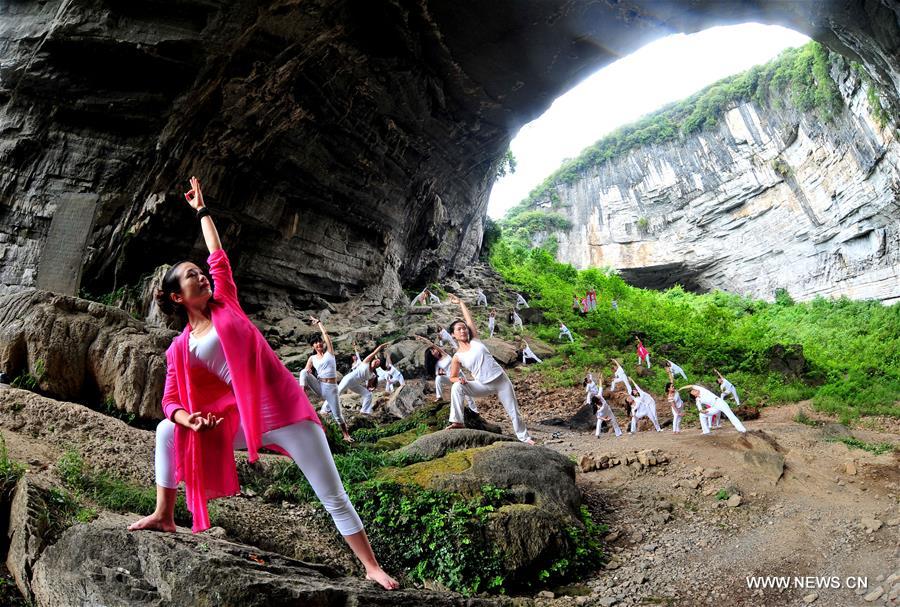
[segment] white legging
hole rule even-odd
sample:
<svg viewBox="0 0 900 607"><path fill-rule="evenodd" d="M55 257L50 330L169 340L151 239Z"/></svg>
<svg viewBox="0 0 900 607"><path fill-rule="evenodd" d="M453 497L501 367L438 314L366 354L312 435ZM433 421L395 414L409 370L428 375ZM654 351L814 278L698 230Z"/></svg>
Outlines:
<svg viewBox="0 0 900 607"><path fill-rule="evenodd" d="M610 387L610 391L614 391L616 387L620 383L624 383L628 394L631 394L632 388L628 379L626 378L622 379L614 376L611 383Z"/></svg>
<svg viewBox="0 0 900 607"><path fill-rule="evenodd" d="M528 442L530 438L526 427L521 418L513 385L505 373L502 374L490 382L484 383L473 381L468 381L464 384L460 382L454 382L451 391L450 423L464 423L464 416L463 403L466 397L477 398L496 394L504 407L512 423L513 429L519 441Z"/></svg>
<svg viewBox="0 0 900 607"><path fill-rule="evenodd" d="M361 404L361 413L369 415L373 412L373 396L371 391L364 385L356 381L352 381L353 375L349 374L345 375L338 386L338 395L348 389L358 394L362 397Z"/></svg>
<svg viewBox="0 0 900 607"><path fill-rule="evenodd" d="M700 421L703 434L710 434L710 427L712 419L717 416L724 414L739 432L744 433L747 431L745 427L742 423L723 400L719 399L715 406L708 409L700 414Z"/></svg>
<svg viewBox="0 0 900 607"><path fill-rule="evenodd" d="M661 427L659 425L655 408L651 409L644 407L636 407L631 418L630 429L630 433L634 434L637 430L637 420L643 417L646 417L651 420L657 432L661 432Z"/></svg>
<svg viewBox="0 0 900 607"><path fill-rule="evenodd" d="M649 352L644 358L640 357L640 354L638 357L638 361L639 365L643 362L645 362L647 366L648 370L651 367L650 358Z"/></svg>
<svg viewBox="0 0 900 607"><path fill-rule="evenodd" d="M269 431L262 435L262 445L276 445L288 453L307 479L319 500L332 517L339 532L346 537L363 530L363 525L342 484L324 433L319 425L313 421L306 420ZM158 424L156 434L155 467L157 485L171 489L177 488L175 469L175 423L167 419ZM234 450L245 450L246 446L243 429L239 426L233 442Z"/></svg>
<svg viewBox="0 0 900 607"><path fill-rule="evenodd" d="M615 415L610 415L610 423L612 426L617 437L621 436L622 432L617 422ZM604 420L599 417L598 416L597 421L595 434L598 438L601 436L602 428Z"/></svg>
<svg viewBox="0 0 900 607"><path fill-rule="evenodd" d="M321 398L325 400L328 408L335 422L339 424L344 424L338 393L338 385L333 383L320 382L317 377L309 373L305 369L300 372L299 379L300 385L311 390Z"/></svg>
<svg viewBox="0 0 900 607"><path fill-rule="evenodd" d="M673 432L680 432L680 424L682 415L679 414L683 412L683 409L679 410L673 407L671 407L672 412L673 416Z"/></svg>
<svg viewBox="0 0 900 607"><path fill-rule="evenodd" d="M436 375L435 380L435 388L436 396L439 400L443 398L443 388L447 387L451 388L451 394L453 382L445 375ZM477 406L473 398L466 396L465 401L468 408L474 412L478 412Z"/></svg>

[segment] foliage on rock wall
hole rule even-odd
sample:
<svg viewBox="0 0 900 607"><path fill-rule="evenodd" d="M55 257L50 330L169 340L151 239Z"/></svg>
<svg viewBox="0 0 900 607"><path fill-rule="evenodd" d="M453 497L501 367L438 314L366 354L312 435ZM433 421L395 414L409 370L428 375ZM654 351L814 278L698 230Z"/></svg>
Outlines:
<svg viewBox="0 0 900 607"><path fill-rule="evenodd" d="M762 107L778 107L786 97L797 109L806 112L816 111L823 120L828 121L843 109L843 102L836 84L828 73L835 58L818 42L811 42L802 47L787 49L772 61L718 81L686 99L673 103L630 124L621 127L581 152L577 158L564 162L562 166L529 194L527 198L508 211L505 221L509 221L542 203L558 204L557 185L575 183L588 171L637 147L680 140L690 135L715 127L726 112L741 102L753 102Z"/></svg>
<svg viewBox="0 0 900 607"><path fill-rule="evenodd" d="M631 287L613 271L596 269L580 271L567 264L559 263L545 249L525 249L502 239L494 248L491 263L505 279L530 296L530 305L545 310L546 324L535 328L536 337L556 342L560 319L578 336L575 343L558 346L559 355L528 371L543 373L552 385L575 385L587 370L609 372L609 358L615 356L632 368L636 360L634 336L639 334L657 364L668 358L685 368L691 381L715 386L713 368L718 368L736 385L743 401L755 404L791 402L812 398L816 409L839 415L845 422L863 415L900 416L900 305L883 306L879 302L819 299L797 304L784 292L772 304L718 291L701 295L686 292L679 286L661 292ZM573 292L582 295L592 285L598 290L598 309L583 317L571 309ZM778 352L797 352L801 349L807 365L801 374L782 374ZM655 363L648 377L641 380L642 387L660 395L667 380L663 370ZM611 309L610 300L618 301L618 311Z"/></svg>
<svg viewBox="0 0 900 607"><path fill-rule="evenodd" d="M541 234L548 234L558 231L568 231L571 227L571 222L557 212L539 210L527 210L505 219L500 222L503 237L508 239L520 246L529 247L537 236Z"/></svg>

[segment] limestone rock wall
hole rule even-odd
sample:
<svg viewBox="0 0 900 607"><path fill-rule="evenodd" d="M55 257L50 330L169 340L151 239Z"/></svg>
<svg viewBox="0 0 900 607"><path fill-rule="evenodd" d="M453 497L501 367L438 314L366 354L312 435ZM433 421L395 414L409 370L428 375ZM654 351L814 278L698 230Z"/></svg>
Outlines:
<svg viewBox="0 0 900 607"><path fill-rule="evenodd" d="M832 70L848 106L830 122L825 122L815 113L798 113L785 98L764 109L748 102L729 111L717 128L672 144L644 146L589 171L578 183L558 187L559 204L553 208L573 221L573 230L559 236L558 258L582 268L604 266L616 267L630 282L647 287L667 287L677 282L695 290L719 289L771 299L778 288L785 288L795 299L808 299L818 295L876 299L886 302L900 301L900 224L897 220L900 201L900 145L892 128L881 129L870 115L864 85L853 71L837 67Z"/></svg>
<svg viewBox="0 0 900 607"><path fill-rule="evenodd" d="M423 284L471 262L480 244L487 194L498 163L515 131L545 110L558 95L595 70L663 35L746 21L781 23L812 35L834 49L860 58L897 108L900 85L900 30L897 4L886 0L694 2L688 7L679 0L495 0L490 2L437 0L24 0L0 4L0 292L32 286L72 295L79 287L100 294L137 281L163 263L205 257L197 226L182 198L188 175L199 175L232 259L248 311L280 304L302 307L319 297L336 301L363 292L373 302L389 304L398 299L401 284Z"/></svg>

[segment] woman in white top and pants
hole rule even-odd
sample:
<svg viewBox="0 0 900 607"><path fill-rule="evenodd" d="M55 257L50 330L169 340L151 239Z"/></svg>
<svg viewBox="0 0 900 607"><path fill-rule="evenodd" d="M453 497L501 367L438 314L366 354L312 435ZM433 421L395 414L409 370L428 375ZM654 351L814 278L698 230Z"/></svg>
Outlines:
<svg viewBox="0 0 900 607"><path fill-rule="evenodd" d="M309 341L315 353L309 357L305 368L299 373L299 382L304 388L308 388L325 401L333 419L340 426L344 441L352 442L347 425L342 415L338 393L336 363L331 339L320 320L310 316L310 321L321 330L321 336L315 336ZM316 372L314 376L310 372L314 366Z"/></svg>
<svg viewBox="0 0 900 607"><path fill-rule="evenodd" d="M506 374L489 352L486 346L478 338L477 328L465 303L455 296L451 296L450 303L459 304L465 321L457 320L451 324L450 330L460 347L452 359L450 369L450 379L453 383L451 390L450 428L464 428L464 402L466 395L475 398L496 394L503 405L512 423L514 432L519 440L528 444L534 444L521 417L518 407L513 385ZM468 381L460 371L461 367L468 369L474 377L474 381Z"/></svg>

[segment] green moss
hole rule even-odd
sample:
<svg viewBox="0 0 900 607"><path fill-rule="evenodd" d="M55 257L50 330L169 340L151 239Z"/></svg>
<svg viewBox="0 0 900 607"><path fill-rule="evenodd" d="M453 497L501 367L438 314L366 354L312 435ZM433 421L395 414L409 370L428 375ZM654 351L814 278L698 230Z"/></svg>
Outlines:
<svg viewBox="0 0 900 607"><path fill-rule="evenodd" d="M474 454L477 449L471 449L451 453L443 457L415 464L401 468L389 468L382 471L378 477L384 480L395 482L402 484L413 484L426 489L434 487L434 480L449 475L462 473L471 468Z"/></svg>
<svg viewBox="0 0 900 607"><path fill-rule="evenodd" d="M428 432L428 427L421 423L419 426L402 433L391 436L384 437L378 440L373 447L375 449L389 451L398 449L411 443L424 434Z"/></svg>

